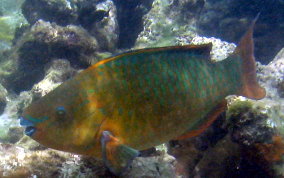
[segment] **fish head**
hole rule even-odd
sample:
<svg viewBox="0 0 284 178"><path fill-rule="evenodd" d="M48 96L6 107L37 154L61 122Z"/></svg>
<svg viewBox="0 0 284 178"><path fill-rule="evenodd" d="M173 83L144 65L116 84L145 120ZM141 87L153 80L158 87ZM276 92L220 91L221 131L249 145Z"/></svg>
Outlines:
<svg viewBox="0 0 284 178"><path fill-rule="evenodd" d="M70 145L72 142L72 137L74 129L74 119L72 115L70 106L65 103L71 102L63 100L66 98L55 98L51 95L47 95L33 103L25 109L20 118L20 125L26 128L25 129L24 133L28 136L40 143L48 147L58 149L62 149L63 145L61 144Z"/></svg>

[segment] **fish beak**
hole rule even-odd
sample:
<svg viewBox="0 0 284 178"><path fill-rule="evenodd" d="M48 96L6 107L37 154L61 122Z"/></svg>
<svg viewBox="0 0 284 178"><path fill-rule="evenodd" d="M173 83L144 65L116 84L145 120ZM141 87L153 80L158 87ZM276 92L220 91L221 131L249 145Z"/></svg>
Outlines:
<svg viewBox="0 0 284 178"><path fill-rule="evenodd" d="M32 121L27 120L23 117L18 118L20 119L20 125L23 127L25 127L25 131L24 132L26 135L31 137L36 131L36 128L34 127L34 123L30 122Z"/></svg>

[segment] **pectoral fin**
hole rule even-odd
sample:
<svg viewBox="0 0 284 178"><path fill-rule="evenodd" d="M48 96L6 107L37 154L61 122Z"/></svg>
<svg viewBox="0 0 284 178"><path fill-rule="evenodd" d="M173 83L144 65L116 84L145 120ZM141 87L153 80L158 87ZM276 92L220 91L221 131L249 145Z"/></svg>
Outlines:
<svg viewBox="0 0 284 178"><path fill-rule="evenodd" d="M108 131L103 131L101 139L103 159L106 165L114 174L119 175L124 169L128 167L132 160L139 155L139 151L136 150L123 144L115 137Z"/></svg>

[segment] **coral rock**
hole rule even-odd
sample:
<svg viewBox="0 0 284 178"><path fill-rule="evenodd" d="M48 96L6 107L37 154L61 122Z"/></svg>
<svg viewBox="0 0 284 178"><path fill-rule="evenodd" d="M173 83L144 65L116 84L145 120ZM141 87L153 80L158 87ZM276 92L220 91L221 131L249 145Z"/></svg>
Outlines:
<svg viewBox="0 0 284 178"><path fill-rule="evenodd" d="M0 84L0 114L3 112L7 102L7 99L6 98L8 94L7 90Z"/></svg>
<svg viewBox="0 0 284 178"><path fill-rule="evenodd" d="M46 71L45 78L41 81L33 86L32 90L31 91L34 97L35 98L39 98L45 95L54 89L62 83L68 79L74 76L77 72L75 69L70 66L70 62L66 60L58 59L59 60L54 60L49 64L49 68Z"/></svg>
<svg viewBox="0 0 284 178"><path fill-rule="evenodd" d="M64 27L40 20L32 26L18 41L13 53L8 56L9 61L14 61L12 66L15 67L14 72L5 77L6 88L11 89L18 93L23 90L30 90L33 85L44 78L44 67L52 60L56 58L61 58L69 60L72 66L78 68L87 68L91 63L99 60L96 54L98 48L96 39L89 35L87 31L80 27L71 25Z"/></svg>
<svg viewBox="0 0 284 178"><path fill-rule="evenodd" d="M202 7L202 3L199 5L190 4L192 3L187 1L187 2L183 1L179 3L178 1L162 0L155 0L152 5L152 9L143 17L144 22L144 29L139 35L137 39L135 44L135 48L156 47L174 45L180 44L179 42L181 38L187 38L192 39L196 35L195 28L196 28L195 24L196 24L193 16L189 16L184 9L184 5L187 4L189 7L190 5Z"/></svg>
<svg viewBox="0 0 284 178"><path fill-rule="evenodd" d="M101 50L113 51L117 46L118 37L119 33L119 30L117 18L117 12L116 7L113 1L109 0L105 0L97 3L88 3L88 1L85 2L87 3L82 3L82 6L79 11L79 18L78 20L81 25L93 36L98 40L99 44Z"/></svg>
<svg viewBox="0 0 284 178"><path fill-rule="evenodd" d="M175 172L175 165L176 163L175 158L167 154L161 156L147 157L140 157L136 158L123 176L128 177L134 178L147 177L157 177L174 178L176 177Z"/></svg>
<svg viewBox="0 0 284 178"><path fill-rule="evenodd" d="M76 21L77 17L76 11L75 4L72 3L72 1L64 0L26 0L22 6L22 11L25 17L31 25L32 24L33 24L40 19L42 19L48 21L55 22L60 25L65 25L73 23Z"/></svg>

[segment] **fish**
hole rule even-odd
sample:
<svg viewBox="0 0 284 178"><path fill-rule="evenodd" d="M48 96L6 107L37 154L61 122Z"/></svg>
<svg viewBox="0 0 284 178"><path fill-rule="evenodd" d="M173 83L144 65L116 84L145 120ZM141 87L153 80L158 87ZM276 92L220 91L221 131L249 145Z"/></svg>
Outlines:
<svg viewBox="0 0 284 178"><path fill-rule="evenodd" d="M135 157L139 156L141 150L147 149L174 139L181 139L193 137L200 134L211 125L218 115L226 110L226 95L239 95L254 99L262 99L266 94L265 90L257 83L254 53L253 31L255 19L240 41L234 52L225 60L218 62L210 61L210 52L213 44L175 46L141 49L127 52L102 60L78 74L73 78L68 80L46 95L25 108L20 118L20 123L25 129L25 134L46 147L82 155L92 156L98 159L102 159L106 165L116 176L123 172Z"/></svg>

